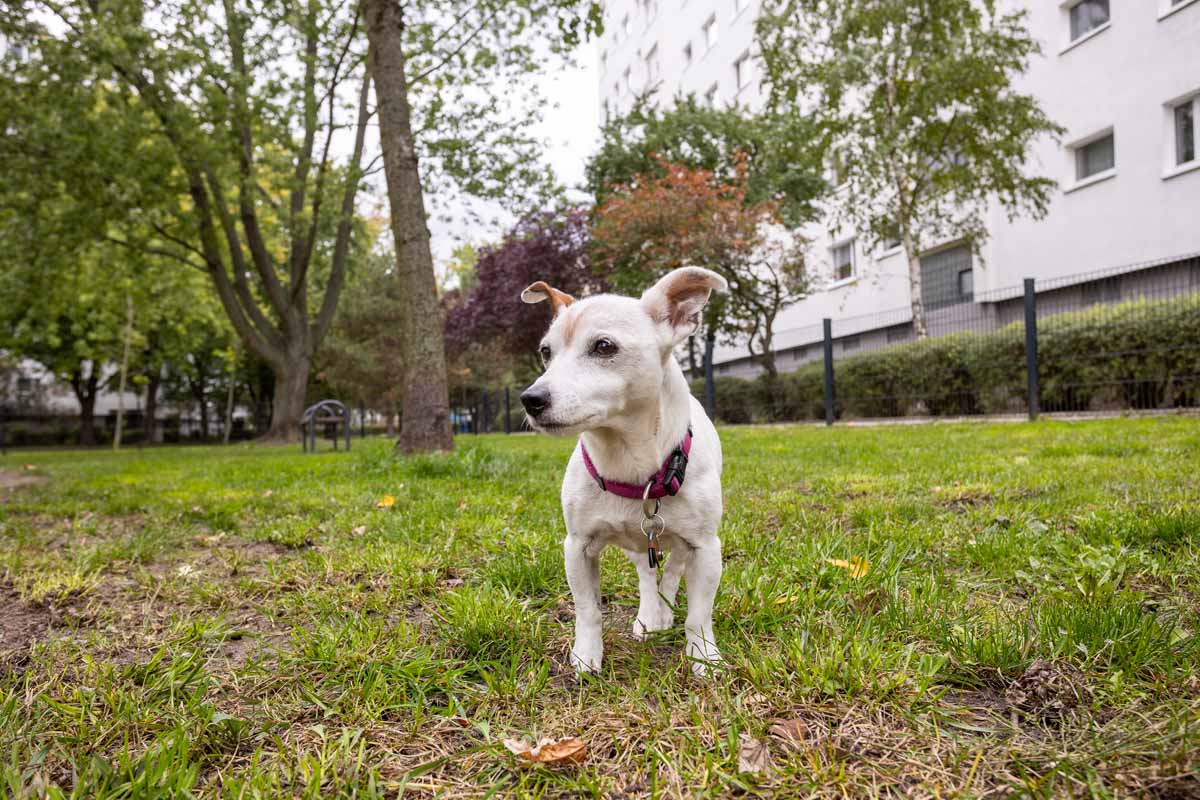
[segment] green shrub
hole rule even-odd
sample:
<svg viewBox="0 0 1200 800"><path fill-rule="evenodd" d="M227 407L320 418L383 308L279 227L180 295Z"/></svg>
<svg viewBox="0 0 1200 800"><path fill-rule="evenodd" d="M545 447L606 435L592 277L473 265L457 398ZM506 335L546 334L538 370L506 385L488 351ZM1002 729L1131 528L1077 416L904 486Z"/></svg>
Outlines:
<svg viewBox="0 0 1200 800"><path fill-rule="evenodd" d="M1167 408L1200 404L1196 375L1200 375L1200 295L1189 295L1162 301L1140 300L1050 316L1039 321L1039 368L1042 406L1049 410L1080 410L1114 408ZM836 417L892 417L919 414L942 416L1019 412L1026 406L1025 341L1023 321L986 334L965 332L910 342L838 360L835 365ZM731 424L761 421L819 419L824 417L824 365L820 361L780 375L773 386L763 376L750 380L726 377L716 379L717 420ZM702 379L693 383L693 393L703 399L704 384Z"/></svg>

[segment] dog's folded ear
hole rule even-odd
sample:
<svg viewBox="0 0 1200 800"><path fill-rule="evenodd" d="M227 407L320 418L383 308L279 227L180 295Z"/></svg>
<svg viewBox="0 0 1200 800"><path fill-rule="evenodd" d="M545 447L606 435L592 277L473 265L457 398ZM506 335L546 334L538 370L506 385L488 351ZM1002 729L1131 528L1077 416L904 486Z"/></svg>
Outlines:
<svg viewBox="0 0 1200 800"><path fill-rule="evenodd" d="M533 304L549 299L552 305L553 313L556 316L577 300L573 296L552 287L543 281L537 281L522 291L521 298L525 303Z"/></svg>
<svg viewBox="0 0 1200 800"><path fill-rule="evenodd" d="M726 279L711 270L698 267L681 267L668 273L642 295L641 302L654 320L667 326L671 332L671 346L678 344L696 331L700 323L700 314L713 291L726 291L728 287Z"/></svg>

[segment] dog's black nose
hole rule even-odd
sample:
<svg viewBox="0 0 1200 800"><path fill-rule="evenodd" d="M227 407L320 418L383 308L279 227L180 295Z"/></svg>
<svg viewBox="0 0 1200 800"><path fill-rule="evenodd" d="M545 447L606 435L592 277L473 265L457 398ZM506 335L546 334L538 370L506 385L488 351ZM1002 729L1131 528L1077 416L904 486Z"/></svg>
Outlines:
<svg viewBox="0 0 1200 800"><path fill-rule="evenodd" d="M542 414L550 405L550 393L544 388L531 387L521 394L520 399L525 409L530 416L536 418Z"/></svg>

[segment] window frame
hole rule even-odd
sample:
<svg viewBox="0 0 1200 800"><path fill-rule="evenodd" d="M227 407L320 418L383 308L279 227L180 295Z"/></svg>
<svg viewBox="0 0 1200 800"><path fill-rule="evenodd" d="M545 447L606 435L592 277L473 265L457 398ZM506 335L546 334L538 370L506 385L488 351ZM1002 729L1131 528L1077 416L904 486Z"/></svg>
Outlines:
<svg viewBox="0 0 1200 800"><path fill-rule="evenodd" d="M833 286L839 286L853 281L857 276L857 261L855 243L855 238L850 238L836 241L830 245L830 261L832 269ZM839 273L840 268L837 258L838 252L845 249L849 255L848 263L849 271L847 275L841 277Z"/></svg>
<svg viewBox="0 0 1200 800"><path fill-rule="evenodd" d="M1164 104L1164 135L1163 180L1200 169L1200 87L1189 93L1172 99ZM1185 161L1179 161L1179 151L1178 110L1189 105L1191 109L1192 141L1192 157Z"/></svg>
<svg viewBox="0 0 1200 800"><path fill-rule="evenodd" d="M706 54L711 51L717 44L719 40L719 30L717 26L717 17L714 12L701 27L703 35L706 50Z"/></svg>
<svg viewBox="0 0 1200 800"><path fill-rule="evenodd" d="M738 93L750 87L754 79L754 67L752 55L748 48L734 60L734 68L735 86Z"/></svg>
<svg viewBox="0 0 1200 800"><path fill-rule="evenodd" d="M1117 153L1115 139L1115 129L1112 125L1071 142L1066 147L1071 178L1063 192L1067 194L1075 191L1115 177L1117 173ZM1079 155L1082 150L1108 138L1112 138L1113 146L1113 165L1109 168L1091 174L1083 177L1079 177Z"/></svg>
<svg viewBox="0 0 1200 800"><path fill-rule="evenodd" d="M1071 18L1073 10L1086 2L1090 2L1094 0L1066 0L1059 5L1064 18L1065 34L1062 39L1064 43L1059 51L1059 56L1063 55L1106 31L1112 26L1112 2L1108 0L1109 6L1109 15L1107 20L1075 37L1072 37Z"/></svg>
<svg viewBox="0 0 1200 800"><path fill-rule="evenodd" d="M1066 6L1068 21L1068 43L1074 43L1079 42L1111 24L1112 18L1111 0L1075 0ZM1091 3L1101 3L1105 5L1106 16L1103 21L1076 34L1074 30L1074 13L1076 9Z"/></svg>
<svg viewBox="0 0 1200 800"><path fill-rule="evenodd" d="M1178 3L1171 0L1160 0L1158 18L1159 22L1179 12L1198 1L1199 0L1178 0Z"/></svg>

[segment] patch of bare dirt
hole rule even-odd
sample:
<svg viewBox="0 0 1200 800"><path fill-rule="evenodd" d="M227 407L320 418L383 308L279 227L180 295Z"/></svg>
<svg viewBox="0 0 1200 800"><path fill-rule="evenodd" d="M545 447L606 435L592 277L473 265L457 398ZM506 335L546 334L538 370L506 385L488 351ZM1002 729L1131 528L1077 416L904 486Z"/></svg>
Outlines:
<svg viewBox="0 0 1200 800"><path fill-rule="evenodd" d="M1024 713L1047 720L1055 720L1071 715L1078 707L1087 705L1091 697L1084 675L1079 669L1065 662L1050 662L1038 659L1031 664L1022 676L1008 686L1005 692L1005 700L1007 705Z"/></svg>
<svg viewBox="0 0 1200 800"><path fill-rule="evenodd" d="M32 485L46 480L45 476L38 475L27 470L23 471L0 469L0 499L10 490L21 487Z"/></svg>
<svg viewBox="0 0 1200 800"><path fill-rule="evenodd" d="M0 671L5 671L6 666L18 667L27 661L30 646L38 640L44 638L51 626L52 614L49 608L43 605L30 604L23 600L11 585L0 584Z"/></svg>

